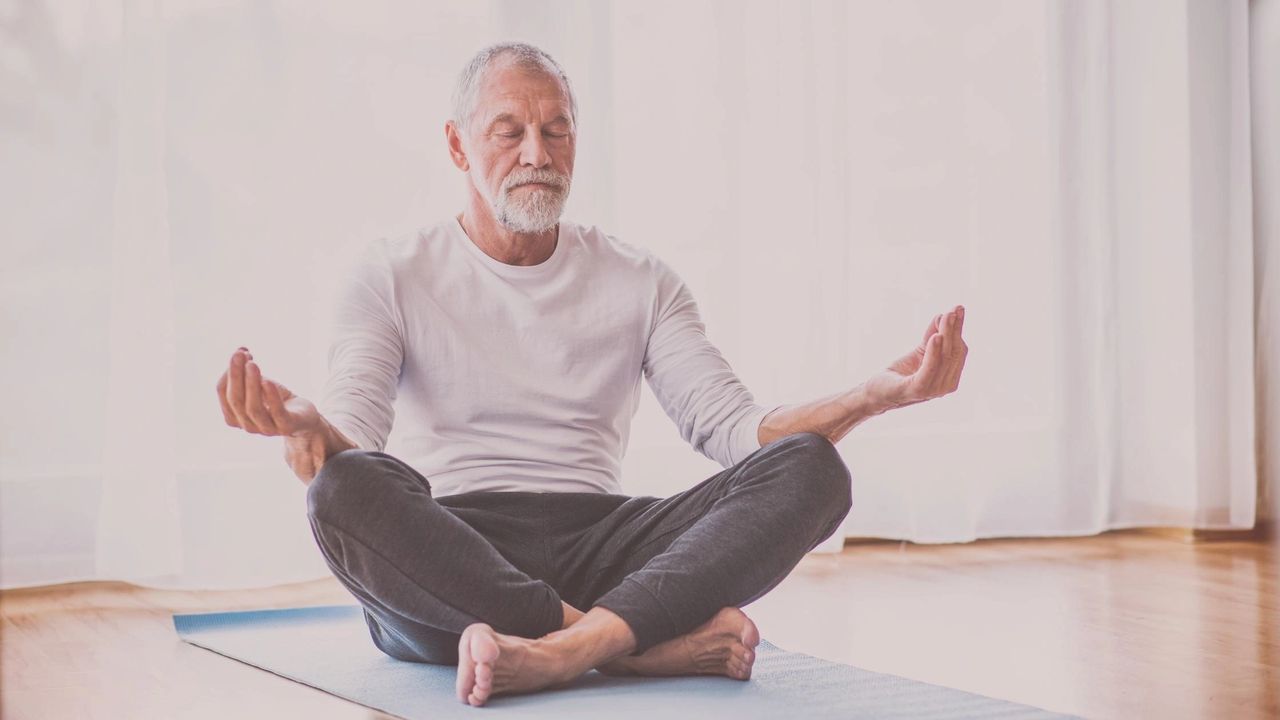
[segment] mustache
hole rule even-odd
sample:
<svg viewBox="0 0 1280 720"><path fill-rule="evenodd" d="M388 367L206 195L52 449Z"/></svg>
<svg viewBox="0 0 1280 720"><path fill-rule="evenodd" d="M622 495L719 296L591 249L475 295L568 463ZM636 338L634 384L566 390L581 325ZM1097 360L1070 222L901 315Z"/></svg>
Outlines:
<svg viewBox="0 0 1280 720"><path fill-rule="evenodd" d="M501 189L504 194L521 185L532 183L544 183L560 191L564 191L569 185L569 177L551 170L535 169L517 170L510 174L504 181Z"/></svg>

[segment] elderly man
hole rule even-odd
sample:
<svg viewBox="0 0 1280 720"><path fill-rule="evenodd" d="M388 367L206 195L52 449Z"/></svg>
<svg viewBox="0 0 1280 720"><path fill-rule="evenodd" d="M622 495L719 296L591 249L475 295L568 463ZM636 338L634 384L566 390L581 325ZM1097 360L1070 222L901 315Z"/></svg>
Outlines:
<svg viewBox="0 0 1280 720"><path fill-rule="evenodd" d="M955 391L966 356L961 306L933 318L920 345L860 386L806 404L760 407L706 336L693 296L677 274L650 252L589 227L559 220L574 169L578 109L568 79L553 58L528 44L508 43L485 48L463 69L445 130L450 156L469 181L469 201L461 214L407 237L370 243L340 300L322 410L263 374L245 347L236 351L216 387L227 424L255 434L284 437L287 463L308 487L308 512L316 540L335 576L361 601L374 644L396 659L457 665L458 700L480 706L493 696L561 685L594 668L607 673L655 675L716 674L749 679L759 631L741 609L777 585L811 549L835 532L850 508L850 474L833 445L867 417ZM619 472L643 375L687 442L726 469L668 499L622 495ZM398 412L397 458L382 451Z"/></svg>

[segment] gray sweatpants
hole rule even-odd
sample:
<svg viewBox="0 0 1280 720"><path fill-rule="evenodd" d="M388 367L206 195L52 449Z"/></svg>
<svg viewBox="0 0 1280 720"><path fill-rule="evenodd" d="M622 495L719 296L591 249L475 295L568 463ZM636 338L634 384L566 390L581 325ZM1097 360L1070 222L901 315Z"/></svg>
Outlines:
<svg viewBox="0 0 1280 720"><path fill-rule="evenodd" d="M375 645L393 658L456 665L460 633L470 623L485 622L501 633L536 638L562 628L562 601L584 611L599 605L621 616L638 638L633 655L699 627L722 607L747 605L779 584L809 551L832 534L850 510L850 472L831 442L817 433L799 433L783 437L691 488L667 498L583 492L478 491L433 498L429 480L395 457L378 451L346 450L328 459L307 490L308 513L314 536L332 572L360 602Z"/></svg>

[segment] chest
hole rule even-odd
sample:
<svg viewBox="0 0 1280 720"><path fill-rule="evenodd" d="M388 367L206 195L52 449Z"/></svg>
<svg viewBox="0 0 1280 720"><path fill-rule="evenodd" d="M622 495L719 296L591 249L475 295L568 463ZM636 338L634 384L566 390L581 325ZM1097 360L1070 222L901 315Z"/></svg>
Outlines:
<svg viewBox="0 0 1280 720"><path fill-rule="evenodd" d="M415 377L413 390L429 403L493 410L503 408L520 413L527 403L560 405L575 413L611 404L637 384L653 317L653 298L643 288L615 280L611 285L601 282L581 282L539 294L510 286L438 286L415 302L406 318L406 371Z"/></svg>

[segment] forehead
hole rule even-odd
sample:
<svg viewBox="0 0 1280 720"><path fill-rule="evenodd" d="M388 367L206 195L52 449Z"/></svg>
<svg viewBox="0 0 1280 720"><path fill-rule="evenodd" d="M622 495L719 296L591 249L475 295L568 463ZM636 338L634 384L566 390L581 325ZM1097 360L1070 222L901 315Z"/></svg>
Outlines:
<svg viewBox="0 0 1280 720"><path fill-rule="evenodd" d="M477 120L486 123L501 115L509 115L518 118L525 118L536 114L548 120L562 114L567 120L572 114L566 89L560 79L548 72L525 68L499 60L484 74L476 95L475 115Z"/></svg>

